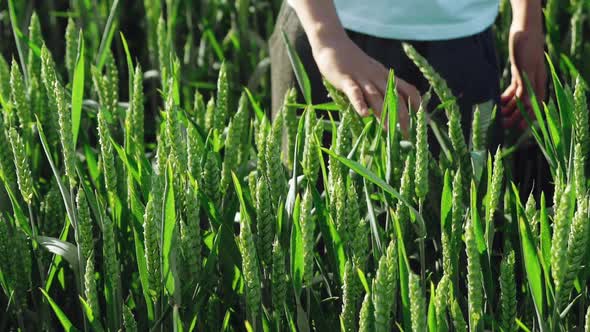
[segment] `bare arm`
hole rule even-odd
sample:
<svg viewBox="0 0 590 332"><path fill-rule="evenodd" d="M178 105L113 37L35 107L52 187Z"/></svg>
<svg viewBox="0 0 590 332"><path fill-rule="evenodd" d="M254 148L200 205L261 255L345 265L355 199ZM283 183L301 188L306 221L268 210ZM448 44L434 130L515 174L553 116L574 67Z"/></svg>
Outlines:
<svg viewBox="0 0 590 332"><path fill-rule="evenodd" d="M381 111L388 77L388 70L382 64L370 57L349 39L338 17L334 4L332 0L296 0L292 3L311 45L314 58L322 75L339 90L345 93L358 113L364 117L370 114L369 107L379 116ZM415 87L400 79L396 79L397 91L401 98L398 110L400 122L403 131L406 131L408 123L408 102L411 102L412 110L417 110L420 98L419 92Z"/></svg>
<svg viewBox="0 0 590 332"><path fill-rule="evenodd" d="M323 48L330 39L337 38L342 38L346 37L344 29L337 15L333 0L324 0L320 1L314 0L297 0L292 4L296 12L313 49Z"/></svg>
<svg viewBox="0 0 590 332"><path fill-rule="evenodd" d="M526 97L527 93L523 75L523 72L530 81L536 96L541 100L545 99L547 77L545 65L544 50L544 41L541 0L511 0L513 16L510 32L509 44L512 80L511 84L502 95L504 126L510 128L518 125L522 130L527 125L516 106L516 101L521 98L531 114L530 103Z"/></svg>

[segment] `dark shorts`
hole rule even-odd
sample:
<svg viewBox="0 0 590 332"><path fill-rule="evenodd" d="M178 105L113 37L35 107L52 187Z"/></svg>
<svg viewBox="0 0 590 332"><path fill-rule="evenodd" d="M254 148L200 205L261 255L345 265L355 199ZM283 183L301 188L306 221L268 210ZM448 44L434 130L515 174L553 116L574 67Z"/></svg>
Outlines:
<svg viewBox="0 0 590 332"><path fill-rule="evenodd" d="M435 41L418 41L385 39L347 30L348 36L365 52L388 68L394 68L396 76L414 85L424 94L430 86L419 70L405 54L402 47L402 42L406 42L414 46L419 53L424 56L433 67L446 81L456 97L462 113L464 134L468 139L474 105L490 101L498 105L500 93L499 81L500 73L491 27L482 32L471 36L449 40ZM271 65L272 103L273 115L280 107L287 88L297 85L286 48L281 37L281 29L284 30L300 57L310 78L314 103L328 102L327 93L321 82L321 76L313 58L310 45L297 16L293 9L285 1L280 11L274 32L269 42ZM501 143L501 132L496 121L492 126L488 143L490 148ZM431 108L436 106L440 102L433 97ZM442 121L446 122L443 112L439 112Z"/></svg>

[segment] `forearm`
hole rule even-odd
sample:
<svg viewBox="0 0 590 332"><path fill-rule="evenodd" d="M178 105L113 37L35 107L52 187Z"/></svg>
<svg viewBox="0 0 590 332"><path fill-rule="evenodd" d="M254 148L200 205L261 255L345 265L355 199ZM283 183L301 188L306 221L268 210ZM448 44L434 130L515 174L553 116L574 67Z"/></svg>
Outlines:
<svg viewBox="0 0 590 332"><path fill-rule="evenodd" d="M513 29L522 30L529 30L542 31L542 5L541 0L511 0L512 12L513 13L512 26Z"/></svg>
<svg viewBox="0 0 590 332"><path fill-rule="evenodd" d="M316 51L320 48L326 46L330 41L338 38L345 37L345 32L339 19L334 5L333 0L294 0L291 3L309 40L312 50Z"/></svg>

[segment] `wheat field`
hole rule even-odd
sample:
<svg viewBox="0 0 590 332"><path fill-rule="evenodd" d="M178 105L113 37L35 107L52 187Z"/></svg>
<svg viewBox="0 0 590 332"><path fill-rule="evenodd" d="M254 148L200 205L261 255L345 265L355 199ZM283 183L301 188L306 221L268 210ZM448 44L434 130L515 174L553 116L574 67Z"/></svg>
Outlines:
<svg viewBox="0 0 590 332"><path fill-rule="evenodd" d="M548 100L541 103L531 96L534 117L527 118L531 128L491 152L484 138L497 113L491 106L476 109L468 138L463 135L460 111L446 82L410 44L403 48L432 86L446 121L440 124L427 114L428 94L412 117L409 137L402 137L398 125L394 73L390 74L382 119L359 117L344 96L325 81L332 103L312 105L306 85L288 90L279 113L271 120L267 43L281 1L268 0L131 2L78 0L37 2L7 0L0 3L0 331L493 331L590 331L590 200L587 162L590 151L587 93L590 70L590 3L582 0L548 0L544 9L550 87ZM548 167L550 187L531 191L513 176L514 160L521 148L534 145ZM494 30L499 45L506 45L511 10L504 0ZM290 54L295 71L304 82L308 77L296 53ZM499 46L504 85L508 76L507 50ZM429 151L429 139L434 137L442 150L437 157Z"/></svg>

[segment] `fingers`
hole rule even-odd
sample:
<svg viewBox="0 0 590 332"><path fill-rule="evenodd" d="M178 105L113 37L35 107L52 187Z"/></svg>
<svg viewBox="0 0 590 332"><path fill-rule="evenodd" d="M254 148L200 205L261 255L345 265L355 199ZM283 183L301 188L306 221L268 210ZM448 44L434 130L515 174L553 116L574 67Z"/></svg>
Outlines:
<svg viewBox="0 0 590 332"><path fill-rule="evenodd" d="M343 84L343 91L347 96L353 107L354 107L358 114L364 117L368 116L370 113L366 102L364 97L363 92L357 83L351 79L347 79Z"/></svg>
<svg viewBox="0 0 590 332"><path fill-rule="evenodd" d="M530 96L524 83L520 76L513 77L512 83L504 92L501 96L501 101L502 105L501 112L503 119L502 123L505 128L511 128L516 127L522 130L527 128L528 124L518 108L518 101L521 101L524 109L532 120L535 117ZM535 70L529 71L529 79L537 101L542 102L546 96L546 84L547 76L543 63Z"/></svg>
<svg viewBox="0 0 590 332"><path fill-rule="evenodd" d="M508 102L513 100L516 93L516 85L514 81L513 81L507 89L502 93L501 98L501 103L503 104L507 104Z"/></svg>
<svg viewBox="0 0 590 332"><path fill-rule="evenodd" d="M526 95L526 91L525 86L521 83L517 83L516 94L515 92L515 97L522 100L525 96Z"/></svg>
<svg viewBox="0 0 590 332"><path fill-rule="evenodd" d="M525 119L521 119L519 123L519 129L522 131L526 130L528 128L528 124Z"/></svg>
<svg viewBox="0 0 590 332"><path fill-rule="evenodd" d="M501 113L503 116L507 116L511 114L516 110L517 106L517 99L514 97L510 98L507 103L503 103L501 111Z"/></svg>
<svg viewBox="0 0 590 332"><path fill-rule="evenodd" d="M362 89L365 99L373 110L376 116L380 118L383 102L383 96L380 92L375 86L374 84L369 81L365 81L361 83Z"/></svg>
<svg viewBox="0 0 590 332"><path fill-rule="evenodd" d="M342 89L359 115L365 117L371 114L371 108L379 121L381 120L382 111L387 83L387 71L384 66L374 67L375 75L371 75L370 78L347 78L341 81L340 85ZM421 96L418 90L412 85L400 79L396 81L396 88L399 96L398 101L398 117L403 131L407 132L409 124L409 117L408 113L410 110L415 112L419 109L421 101Z"/></svg>
<svg viewBox="0 0 590 332"><path fill-rule="evenodd" d="M525 120L522 117L522 116L518 110L514 111L509 115L505 115L502 121L502 124L504 128L511 128L520 123L521 120Z"/></svg>
<svg viewBox="0 0 590 332"><path fill-rule="evenodd" d="M404 101L407 106L407 110L414 112L418 111L421 101L421 96L417 88L412 85L401 79L396 79L396 87L399 95Z"/></svg>
<svg viewBox="0 0 590 332"><path fill-rule="evenodd" d="M379 92L383 98L386 94L387 86L388 75L387 77L387 71L386 71L383 66L382 70L378 68L377 70L377 74L371 77L370 82L376 87Z"/></svg>

